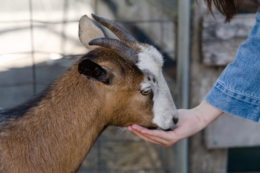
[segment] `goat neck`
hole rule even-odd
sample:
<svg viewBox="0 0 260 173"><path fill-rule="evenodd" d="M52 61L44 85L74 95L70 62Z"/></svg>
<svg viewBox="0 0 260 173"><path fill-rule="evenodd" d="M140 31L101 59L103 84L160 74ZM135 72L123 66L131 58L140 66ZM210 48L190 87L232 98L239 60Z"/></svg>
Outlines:
<svg viewBox="0 0 260 173"><path fill-rule="evenodd" d="M73 172L77 169L92 145L107 123L104 115L99 111L102 107L102 95L99 84L88 80L80 80L83 76L78 73L76 64L53 84L38 103L27 110L25 114L19 116L13 119L11 118L1 127L0 140L0 172L64 172Z"/></svg>

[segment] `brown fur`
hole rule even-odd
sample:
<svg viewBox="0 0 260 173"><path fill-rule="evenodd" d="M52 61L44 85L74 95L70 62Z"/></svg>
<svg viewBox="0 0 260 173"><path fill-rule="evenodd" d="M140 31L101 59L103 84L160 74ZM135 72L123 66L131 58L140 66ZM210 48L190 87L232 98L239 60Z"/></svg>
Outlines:
<svg viewBox="0 0 260 173"><path fill-rule="evenodd" d="M0 172L9 173L38 173L42 172L67 173L74 172L78 167L96 139L106 125L127 126L136 123L146 127L156 127L152 122L152 110L153 102L149 97L145 97L140 94L140 83L144 77L141 71L136 67L126 63L124 59L120 57L112 51L104 48L99 48L89 53L87 57L95 57L90 59L102 66L113 78L110 85L106 85L100 82L89 80L78 73L78 65L81 60L71 67L72 68L54 82L50 89L45 95L43 99L38 105L33 107L23 116L17 119L11 120L1 128L0 137Z"/></svg>
<svg viewBox="0 0 260 173"><path fill-rule="evenodd" d="M209 12L213 13L212 12L212 4L214 4L220 13L222 13L226 18L226 22L230 22L230 21L239 11L240 10L256 11L259 5L258 0L205 0L206 3L208 7Z"/></svg>

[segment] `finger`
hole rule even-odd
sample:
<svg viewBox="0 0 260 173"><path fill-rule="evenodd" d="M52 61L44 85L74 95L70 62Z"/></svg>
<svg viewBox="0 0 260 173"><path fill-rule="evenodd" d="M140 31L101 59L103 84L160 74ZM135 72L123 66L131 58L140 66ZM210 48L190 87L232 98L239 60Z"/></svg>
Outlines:
<svg viewBox="0 0 260 173"><path fill-rule="evenodd" d="M134 125L130 128L133 130L135 130L143 134L148 135L149 135L150 138L151 136L163 139L171 140L174 137L171 135L174 135L174 133L172 133L173 131L166 132L161 130L150 130L135 124L136 125Z"/></svg>
<svg viewBox="0 0 260 173"><path fill-rule="evenodd" d="M132 130L133 130L131 126L128 126L127 129L128 131L132 132Z"/></svg>
<svg viewBox="0 0 260 173"><path fill-rule="evenodd" d="M175 130L179 129L177 128L173 131L168 131L168 132L161 130L150 130L135 124L131 126L131 130L134 130L147 136L149 136L149 138L152 138L153 135L153 139L156 140L158 138L162 139L163 140L168 142L166 143L170 143L167 141L171 141L172 144L175 143L174 141L178 142L181 138L175 133Z"/></svg>
<svg viewBox="0 0 260 173"><path fill-rule="evenodd" d="M147 135L151 135L159 137L162 136L162 133L160 133L161 132L164 132L160 130L150 130L146 128L142 127L138 125L134 124L133 126L132 124L132 129L139 132ZM158 131L160 132L158 133L154 133L153 131Z"/></svg>
<svg viewBox="0 0 260 173"><path fill-rule="evenodd" d="M172 145L172 144L171 142L160 138L154 137L143 135L144 134L137 132L139 131L133 131L133 133L137 135L139 137L145 140L146 141L161 145L162 146L164 147Z"/></svg>
<svg viewBox="0 0 260 173"><path fill-rule="evenodd" d="M171 143L172 143L172 142L171 138L170 140L163 138L149 135L143 135L150 139L154 141L156 141L163 144L168 145Z"/></svg>
<svg viewBox="0 0 260 173"><path fill-rule="evenodd" d="M145 141L148 142L160 145L162 144L156 141L152 140L145 136L140 133L136 132L138 131L133 131L134 134Z"/></svg>
<svg viewBox="0 0 260 173"><path fill-rule="evenodd" d="M141 132L142 130L145 130L146 128L143 127L136 124L132 125L132 127L134 130L139 131ZM147 129L148 130L148 129Z"/></svg>
<svg viewBox="0 0 260 173"><path fill-rule="evenodd" d="M127 129L142 139L147 140L148 140L149 137L146 136L138 131L134 130L130 125Z"/></svg>
<svg viewBox="0 0 260 173"><path fill-rule="evenodd" d="M144 134L151 135L159 137L163 135L164 133L168 133L167 132L160 130L150 130L146 128L142 127L138 125L134 124L133 126L132 124L132 129L133 129L140 132Z"/></svg>
<svg viewBox="0 0 260 173"><path fill-rule="evenodd" d="M157 137L159 137L164 136L170 134L168 133L172 131L165 132L167 131L159 130L154 130L142 129L140 132L147 135L151 135Z"/></svg>

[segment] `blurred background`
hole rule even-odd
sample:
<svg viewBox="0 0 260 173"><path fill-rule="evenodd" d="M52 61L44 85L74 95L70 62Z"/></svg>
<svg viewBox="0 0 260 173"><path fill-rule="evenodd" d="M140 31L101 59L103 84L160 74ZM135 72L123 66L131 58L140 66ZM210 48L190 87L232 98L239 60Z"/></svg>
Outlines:
<svg viewBox="0 0 260 173"><path fill-rule="evenodd" d="M178 108L191 108L197 106L203 99L227 64L234 60L237 47L246 39L250 29L255 23L255 15L242 11L231 23L225 24L223 17L216 12L214 18L207 14L207 8L202 0L145 0L18 0L0 0L0 105L3 109L21 104L44 89L83 55L89 51L78 40L78 22L81 16L85 14L89 15L93 13L115 21L125 28L138 40L155 46L163 55L165 60L164 67L164 74ZM258 133L260 127L259 123L255 123L229 115L223 115L203 131L195 135L188 140L184 140L169 148L165 148L144 142L133 135L125 133L117 127L110 127L105 130L96 142L80 167L77 173L97 173L101 172L116 173L126 172L135 173L213 173L236 172L260 172L260 137ZM102 28L108 37L115 37L108 29Z"/></svg>

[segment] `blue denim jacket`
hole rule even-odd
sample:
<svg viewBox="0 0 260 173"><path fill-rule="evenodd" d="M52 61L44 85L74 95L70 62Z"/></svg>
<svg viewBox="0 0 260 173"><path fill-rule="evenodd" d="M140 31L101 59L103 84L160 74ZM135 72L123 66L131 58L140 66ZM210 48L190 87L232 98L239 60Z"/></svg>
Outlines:
<svg viewBox="0 0 260 173"><path fill-rule="evenodd" d="M240 45L239 49L238 47L236 58L234 62L229 64L222 73L214 85L214 86L207 95L205 99L207 102L216 108L224 112L244 118L257 122L260 117L260 11L258 10L256 17L256 23L251 30L249 35L247 41Z"/></svg>

